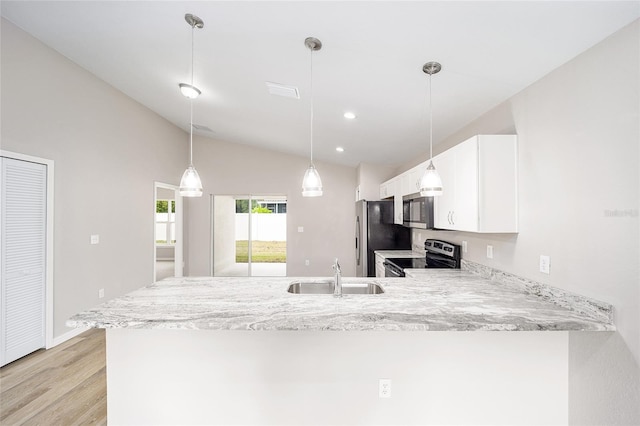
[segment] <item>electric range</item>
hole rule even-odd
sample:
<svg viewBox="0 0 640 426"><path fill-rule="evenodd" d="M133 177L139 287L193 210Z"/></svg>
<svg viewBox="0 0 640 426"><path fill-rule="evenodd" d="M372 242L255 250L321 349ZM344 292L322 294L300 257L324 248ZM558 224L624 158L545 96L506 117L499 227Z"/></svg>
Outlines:
<svg viewBox="0 0 640 426"><path fill-rule="evenodd" d="M391 258L385 259L385 277L405 277L404 269L439 268L444 268L459 269L461 262L461 246L444 241L432 239L427 239L424 244L425 248L425 258Z"/></svg>

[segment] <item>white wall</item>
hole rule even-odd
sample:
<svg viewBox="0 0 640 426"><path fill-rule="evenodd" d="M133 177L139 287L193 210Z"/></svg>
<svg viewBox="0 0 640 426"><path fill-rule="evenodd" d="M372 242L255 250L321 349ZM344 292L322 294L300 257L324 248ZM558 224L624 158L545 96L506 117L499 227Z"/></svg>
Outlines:
<svg viewBox="0 0 640 426"><path fill-rule="evenodd" d="M340 259L344 276L355 276L354 220L355 216L355 205L354 194L356 178L355 168L315 162L323 183L324 193L322 197L304 198L301 194L302 179L308 166L308 158L284 154L243 145L235 144L194 136L194 165L202 178L204 195L201 199L188 199L189 212L187 217L189 249L189 275L208 275L210 246L209 238L210 226L210 211L208 194L236 194L285 195L287 200L287 276L328 276L332 274L331 266L335 257ZM310 266L305 266L305 259L310 260ZM301 225L304 230L301 234L297 231Z"/></svg>
<svg viewBox="0 0 640 426"><path fill-rule="evenodd" d="M222 271L235 263L235 259L236 239L235 234L236 206L235 199L231 196L216 196L214 199L214 231L215 237L213 251L214 249L213 259L214 263L213 267L214 275L218 275L218 271ZM208 273L200 275L210 275Z"/></svg>
<svg viewBox="0 0 640 426"><path fill-rule="evenodd" d="M395 176L395 168L390 166L383 166L365 163L360 163L357 168L357 183L359 190L360 199L364 200L373 201L380 199L380 183L385 181Z"/></svg>
<svg viewBox="0 0 640 426"><path fill-rule="evenodd" d="M107 299L124 294L151 282L153 278L154 222L154 180L177 184L187 162L187 134L30 36L6 20L1 21L1 91L2 149L49 159L55 161L54 266L54 336L58 337L69 331L64 324L68 318L105 300L98 298L98 290L103 288ZM90 234L100 234L100 245L90 245Z"/></svg>
<svg viewBox="0 0 640 426"><path fill-rule="evenodd" d="M638 217L640 188L640 20L580 55L442 142L435 151L440 152L475 134L506 133L515 132L519 137L519 186L520 230L519 234L485 235L456 232L420 232L421 238L436 237L455 242L468 241L469 251L462 257L553 286L614 304L617 333L571 333L570 340L570 418L572 424L640 424L640 230ZM538 272L539 258L542 254L551 256L551 275ZM486 244L494 245L494 259L486 259ZM407 170L413 163L400 169Z"/></svg>

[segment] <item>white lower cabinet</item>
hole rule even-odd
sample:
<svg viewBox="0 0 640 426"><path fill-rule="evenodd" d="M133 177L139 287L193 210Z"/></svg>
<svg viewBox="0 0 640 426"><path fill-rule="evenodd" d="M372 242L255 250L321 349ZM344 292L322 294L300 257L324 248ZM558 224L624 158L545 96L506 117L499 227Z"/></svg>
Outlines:
<svg viewBox="0 0 640 426"><path fill-rule="evenodd" d="M517 135L476 135L433 158L434 164L442 179L443 195L435 198L435 228L461 231L487 233L518 233L517 184Z"/></svg>
<svg viewBox="0 0 640 426"><path fill-rule="evenodd" d="M379 254L376 253L375 258L375 265L376 277L385 277L385 271L384 262L385 258Z"/></svg>

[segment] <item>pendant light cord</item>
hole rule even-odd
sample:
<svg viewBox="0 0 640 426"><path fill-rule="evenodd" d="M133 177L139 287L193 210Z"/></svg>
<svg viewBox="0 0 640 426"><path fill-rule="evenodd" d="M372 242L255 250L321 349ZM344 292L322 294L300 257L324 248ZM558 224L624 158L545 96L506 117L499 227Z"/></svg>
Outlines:
<svg viewBox="0 0 640 426"><path fill-rule="evenodd" d="M190 166L193 167L193 98L189 98L190 100ZM194 35L195 27L196 23L194 21L191 26L192 26L191 61L191 86L193 89L194 77Z"/></svg>
<svg viewBox="0 0 640 426"><path fill-rule="evenodd" d="M429 138L430 136L430 160L431 162L433 157L432 146L432 138L433 140L432 131L433 127L432 124L433 120L432 113L433 109L432 108L432 100L431 85L432 73L430 73L429 76L429 115L430 119L429 123L430 131Z"/></svg>
<svg viewBox="0 0 640 426"><path fill-rule="evenodd" d="M310 96L311 100L310 117L310 162L313 167L313 123L314 119L313 84L313 47L310 51L310 74L311 78L310 87Z"/></svg>
<svg viewBox="0 0 640 426"><path fill-rule="evenodd" d="M190 166L193 167L193 101L194 100L190 99Z"/></svg>

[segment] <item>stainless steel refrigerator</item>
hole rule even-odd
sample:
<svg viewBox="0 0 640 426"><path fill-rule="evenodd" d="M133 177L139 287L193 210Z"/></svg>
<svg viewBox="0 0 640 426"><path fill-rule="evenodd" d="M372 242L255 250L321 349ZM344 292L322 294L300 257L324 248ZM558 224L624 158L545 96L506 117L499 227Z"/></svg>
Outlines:
<svg viewBox="0 0 640 426"><path fill-rule="evenodd" d="M356 276L371 277L375 276L375 250L411 250L411 229L394 223L394 201L368 201L362 200L356 202L356 224L355 228L356 262Z"/></svg>

